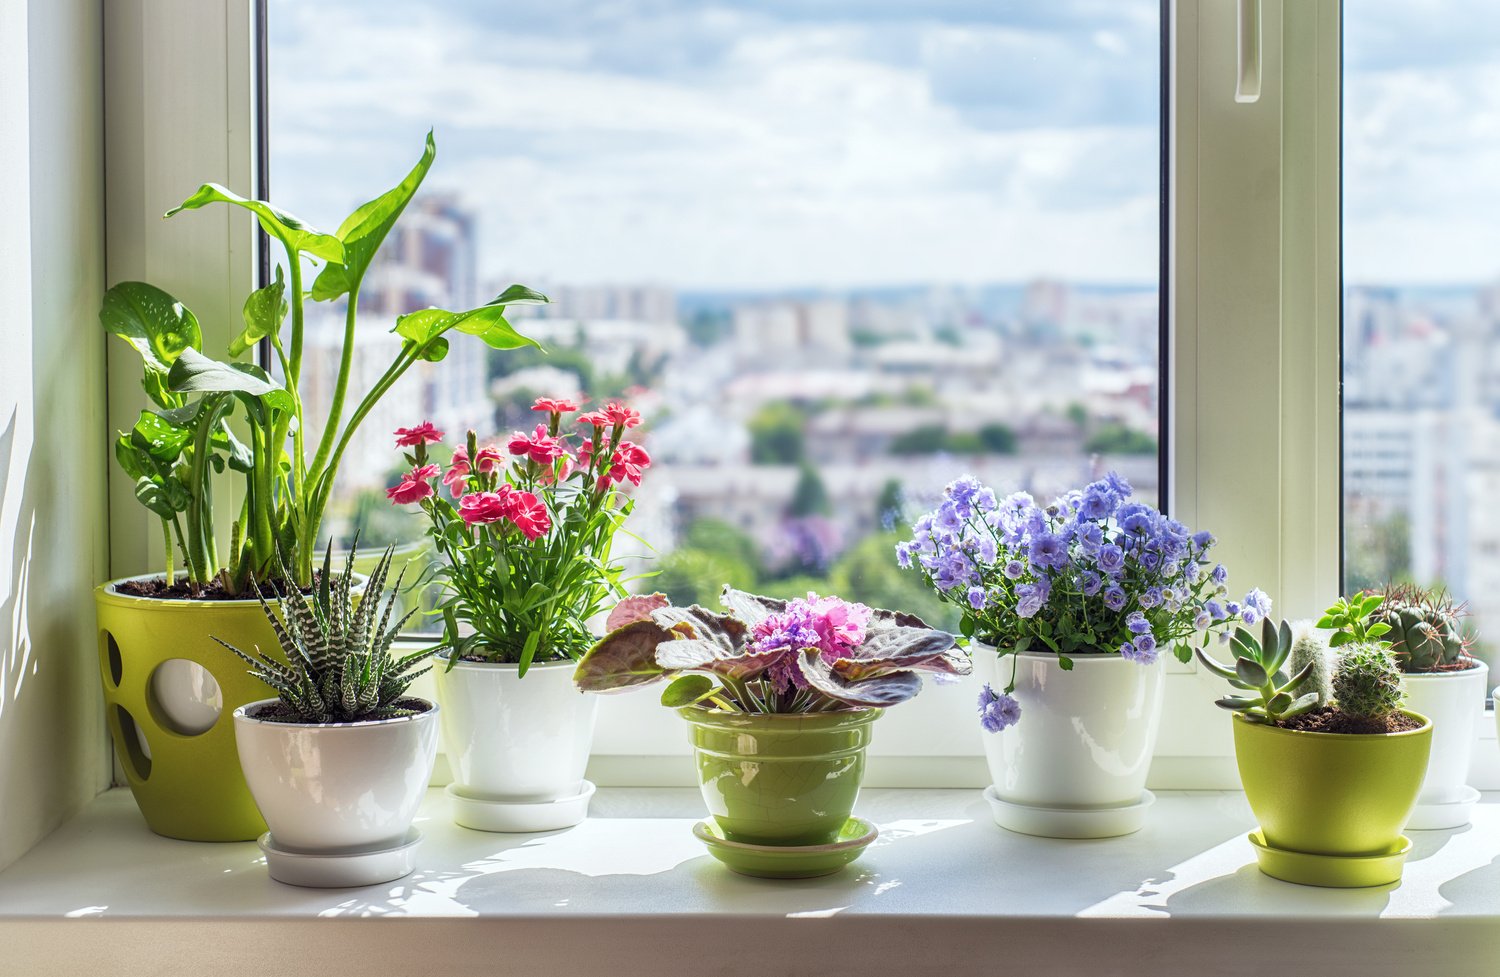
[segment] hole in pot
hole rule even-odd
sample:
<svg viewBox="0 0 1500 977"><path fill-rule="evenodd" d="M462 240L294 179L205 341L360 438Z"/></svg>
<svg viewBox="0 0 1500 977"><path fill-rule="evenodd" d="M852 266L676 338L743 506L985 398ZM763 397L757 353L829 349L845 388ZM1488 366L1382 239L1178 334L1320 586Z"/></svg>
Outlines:
<svg viewBox="0 0 1500 977"><path fill-rule="evenodd" d="M123 665L122 656L118 645L112 633L106 630L101 632L104 646L105 659L112 685L118 688L123 675Z"/></svg>
<svg viewBox="0 0 1500 977"><path fill-rule="evenodd" d="M152 766L152 761L149 748L143 732L128 711L123 706L117 705L114 707L121 734L120 739L125 755L122 759L130 768L130 772L143 781L149 778Z"/></svg>
<svg viewBox="0 0 1500 977"><path fill-rule="evenodd" d="M161 663L153 670L148 687L147 701L153 717L164 729L186 736L200 735L213 727L224 709L220 686L209 671L198 663L183 659L170 659Z"/></svg>

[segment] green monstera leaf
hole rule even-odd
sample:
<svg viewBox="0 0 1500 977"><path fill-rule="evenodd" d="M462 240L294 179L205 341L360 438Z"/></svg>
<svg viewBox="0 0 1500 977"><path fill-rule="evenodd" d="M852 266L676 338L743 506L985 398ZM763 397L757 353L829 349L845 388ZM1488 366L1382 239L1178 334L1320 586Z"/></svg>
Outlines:
<svg viewBox="0 0 1500 977"><path fill-rule="evenodd" d="M104 295L99 316L105 329L129 343L141 355L145 369L142 384L152 401L164 409L182 406L183 398L169 389L168 372L185 350L200 350L202 343L201 329L194 314L170 294L157 287L143 282L127 281L110 288Z"/></svg>

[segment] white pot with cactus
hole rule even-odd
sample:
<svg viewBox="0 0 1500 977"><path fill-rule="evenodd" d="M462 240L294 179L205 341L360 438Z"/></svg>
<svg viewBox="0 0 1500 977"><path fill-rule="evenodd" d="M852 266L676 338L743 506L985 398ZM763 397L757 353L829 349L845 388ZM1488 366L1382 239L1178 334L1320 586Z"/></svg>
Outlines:
<svg viewBox="0 0 1500 977"><path fill-rule="evenodd" d="M277 691L277 697L240 706L233 714L239 760L252 795L270 830L258 840L273 879L298 886L333 887L376 884L409 875L421 833L411 826L431 777L438 737L436 705L405 695L428 651L393 658L390 647L406 618L391 622L400 581L380 606L391 557L389 549L372 572L363 601L351 595L352 560L333 584L326 559L322 584L310 597L294 592L279 599L284 626L268 604L263 607L279 639L283 658L225 645L251 666L251 672Z"/></svg>
<svg viewBox="0 0 1500 977"><path fill-rule="evenodd" d="M1466 610L1445 591L1406 584L1384 587L1382 601L1370 618L1391 628L1384 635L1405 678L1406 708L1428 717L1433 722L1432 749L1426 777L1407 828L1422 830L1459 828L1469 823L1480 792L1467 783L1476 735L1476 725L1483 716L1488 683L1488 666L1468 653L1474 637L1462 626Z"/></svg>

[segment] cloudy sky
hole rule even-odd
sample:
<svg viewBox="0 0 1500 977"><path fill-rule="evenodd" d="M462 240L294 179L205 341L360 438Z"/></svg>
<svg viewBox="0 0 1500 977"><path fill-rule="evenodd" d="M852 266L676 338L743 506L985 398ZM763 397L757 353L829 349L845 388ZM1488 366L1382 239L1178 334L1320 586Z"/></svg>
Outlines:
<svg viewBox="0 0 1500 977"><path fill-rule="evenodd" d="M428 125L435 127L440 151L429 185L460 190L481 214L483 272L572 282L664 282L683 287L771 287L1017 281L1043 274L1099 282L1155 281L1159 25L1157 0L639 0L452 0L415 4L400 0L271 0L273 198L309 221L332 227L353 204L395 182L415 160ZM1406 281L1488 281L1500 267L1500 5L1493 0L1358 0L1350 4L1347 249L1351 278Z"/></svg>

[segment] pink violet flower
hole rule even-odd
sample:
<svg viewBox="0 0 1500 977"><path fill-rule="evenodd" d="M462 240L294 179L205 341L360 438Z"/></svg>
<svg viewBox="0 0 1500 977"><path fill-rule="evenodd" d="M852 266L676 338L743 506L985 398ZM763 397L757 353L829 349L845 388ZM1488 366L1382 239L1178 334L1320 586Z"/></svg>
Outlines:
<svg viewBox="0 0 1500 977"><path fill-rule="evenodd" d="M603 412L611 425L622 425L626 428L633 428L641 424L641 416L639 412L618 402L612 402L605 407Z"/></svg>
<svg viewBox="0 0 1500 977"><path fill-rule="evenodd" d="M508 449L512 455L523 456L538 464L548 465L563 454L564 450L558 439L548 436L545 425L538 425L532 435L528 436L520 432L513 434L508 443Z"/></svg>
<svg viewBox="0 0 1500 977"><path fill-rule="evenodd" d="M513 493L508 485L495 492L477 492L464 495L459 501L459 514L465 524L470 526L494 523L508 518L512 508L511 497Z"/></svg>
<svg viewBox="0 0 1500 977"><path fill-rule="evenodd" d="M551 526L551 519L544 503L534 494L527 492L516 492L509 497L510 509L506 516L521 530L528 540L535 540L548 532Z"/></svg>
<svg viewBox="0 0 1500 977"><path fill-rule="evenodd" d="M394 433L397 439L396 447L413 447L424 444L440 442L445 434L439 430L429 421L425 421L411 428L397 428Z"/></svg>
<svg viewBox="0 0 1500 977"><path fill-rule="evenodd" d="M437 464L426 464L405 474L397 485L386 490L387 497L393 503L399 505L411 504L432 496L435 492L429 481L441 472Z"/></svg>
<svg viewBox="0 0 1500 977"><path fill-rule="evenodd" d="M533 411L555 413L567 413L577 411L579 406L571 401L562 399L538 398L530 409Z"/></svg>

